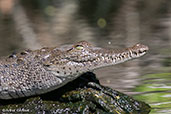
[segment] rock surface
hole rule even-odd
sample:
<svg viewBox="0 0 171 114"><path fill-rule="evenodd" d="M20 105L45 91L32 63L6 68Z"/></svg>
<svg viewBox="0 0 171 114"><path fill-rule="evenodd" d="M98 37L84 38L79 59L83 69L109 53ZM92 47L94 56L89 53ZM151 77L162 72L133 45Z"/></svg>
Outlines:
<svg viewBox="0 0 171 114"><path fill-rule="evenodd" d="M8 100L0 100L0 113L16 113L16 114L20 113L45 114L78 114L110 114L148 114L150 111L150 106L147 104L143 102L135 100L131 97L107 87L102 86L96 78L94 74L90 72L88 72L77 79L54 91L38 96Z"/></svg>

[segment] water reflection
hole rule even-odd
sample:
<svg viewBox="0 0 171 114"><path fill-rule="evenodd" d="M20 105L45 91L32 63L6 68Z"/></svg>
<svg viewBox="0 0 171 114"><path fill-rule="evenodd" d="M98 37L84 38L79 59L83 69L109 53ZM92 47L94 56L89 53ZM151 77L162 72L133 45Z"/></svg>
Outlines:
<svg viewBox="0 0 171 114"><path fill-rule="evenodd" d="M151 112L151 114L158 114L163 113L170 114L171 112L170 108L171 106L171 73L162 73L158 74L153 74L142 76L142 84L141 84L132 90L140 93L135 95L135 98L148 102L153 108Z"/></svg>

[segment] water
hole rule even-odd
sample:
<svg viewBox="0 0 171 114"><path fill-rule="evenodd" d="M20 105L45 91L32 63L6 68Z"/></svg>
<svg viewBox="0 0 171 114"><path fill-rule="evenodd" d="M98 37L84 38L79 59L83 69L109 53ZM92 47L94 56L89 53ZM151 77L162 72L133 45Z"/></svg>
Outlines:
<svg viewBox="0 0 171 114"><path fill-rule="evenodd" d="M128 62L117 65L110 67L98 70L96 73L99 78L101 83L104 85L112 87L112 88L133 96L135 99L143 101L149 104L152 108L150 114L171 114L171 68L170 64L171 58L169 58L171 54L171 53L166 51L165 55L160 54L165 52L160 52L161 50L166 49L166 50L170 48L169 46L163 47L165 46L158 45L158 48L152 46L154 46L153 44L149 45L150 49L147 55L146 55L142 57L137 60L128 61ZM145 43L149 41L144 41L144 45ZM156 51L156 54L154 54L154 51ZM161 49L159 48L162 47Z"/></svg>
<svg viewBox="0 0 171 114"><path fill-rule="evenodd" d="M135 99L143 101L149 104L152 108L150 114L171 114L171 67L161 62L164 61L169 64L170 60L171 59L167 59L165 60L161 59L160 63L155 63L148 61L146 61L146 57L148 59L153 59L149 56L153 56L150 51L148 54L141 58L137 58L140 60L134 60L118 65L116 65L112 67L101 69L98 71L96 71L96 73L99 78L101 83L104 85L112 87L112 88L133 96ZM152 64L158 64L158 66L148 65L143 65L144 63L145 62Z"/></svg>
<svg viewBox="0 0 171 114"><path fill-rule="evenodd" d="M133 91L137 92L141 92L139 94L135 95L135 98L140 99L138 100L146 101L152 108L151 114L158 114L162 113L167 114L171 114L171 73L160 73L158 74L151 74L143 76L142 79L143 79L142 84L141 84L135 88L134 89Z"/></svg>
<svg viewBox="0 0 171 114"><path fill-rule="evenodd" d="M149 46L149 52L143 57L121 64L97 70L95 72L102 85L105 85L134 97L134 98L148 103L152 108L151 114L171 114L171 33L171 12L170 6L171 1L156 0L142 1L138 1L134 0L130 1L112 0L85 0L87 1L82 0L78 1L74 0L66 1L68 0L52 0L51 2L43 1L35 3L33 2L28 2L21 4L20 10L25 9L24 12L12 12L10 16L6 16L0 15L0 55L2 56L10 54L11 52L21 50L25 48L35 49L40 46L33 45L38 43L43 46L54 46L69 43L73 43L82 40L86 40L99 47L114 48L123 48L131 46L138 42ZM35 40L30 41L29 37L25 37L31 34L37 39ZM15 13L18 15L27 14L22 17L21 15L19 20ZM20 20L27 20L22 22L22 25ZM33 41L38 41L32 44ZM27 28L26 31L22 29Z"/></svg>

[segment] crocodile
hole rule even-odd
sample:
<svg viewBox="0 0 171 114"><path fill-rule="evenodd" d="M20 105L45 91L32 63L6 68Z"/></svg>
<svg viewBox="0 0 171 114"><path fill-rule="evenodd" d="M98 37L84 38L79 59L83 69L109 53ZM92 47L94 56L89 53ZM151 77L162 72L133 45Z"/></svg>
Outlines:
<svg viewBox="0 0 171 114"><path fill-rule="evenodd" d="M106 49L98 47L93 46L93 45L86 41L81 41L71 45L64 45L57 47L46 47L36 50L25 50L21 52L14 54L9 55L11 56L5 57L0 58L0 99L13 99L32 96L43 94L59 88L78 77L82 74L100 68L117 64L136 58L143 56L149 50L148 46L139 43L127 48L123 49Z"/></svg>

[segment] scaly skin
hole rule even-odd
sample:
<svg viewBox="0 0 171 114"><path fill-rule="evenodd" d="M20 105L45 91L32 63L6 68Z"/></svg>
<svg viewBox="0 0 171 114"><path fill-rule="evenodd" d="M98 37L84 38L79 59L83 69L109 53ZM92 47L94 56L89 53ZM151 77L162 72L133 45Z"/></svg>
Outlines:
<svg viewBox="0 0 171 114"><path fill-rule="evenodd" d="M7 57L0 59L0 99L11 99L29 96L42 94L51 91L60 87L73 80L82 74L86 72L94 70L98 68L109 66L124 62L142 56L147 53L148 47L141 44L137 44L131 47L122 50L110 49L105 49L93 46L84 40L73 45L66 45L59 47L47 48L43 48L39 50L32 51L30 50L26 50L20 53L11 55Z"/></svg>

